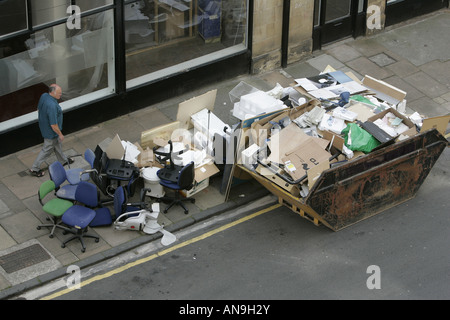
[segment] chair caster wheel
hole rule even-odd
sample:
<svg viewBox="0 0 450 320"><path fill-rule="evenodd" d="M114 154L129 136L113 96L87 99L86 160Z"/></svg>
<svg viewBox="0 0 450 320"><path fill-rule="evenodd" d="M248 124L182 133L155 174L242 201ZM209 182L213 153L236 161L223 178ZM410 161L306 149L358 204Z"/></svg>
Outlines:
<svg viewBox="0 0 450 320"><path fill-rule="evenodd" d="M99 239L95 239L95 242L98 243L99 241Z"/></svg>
<svg viewBox="0 0 450 320"><path fill-rule="evenodd" d="M82 254L83 253L87 250L83 248L81 250Z"/></svg>
<svg viewBox="0 0 450 320"><path fill-rule="evenodd" d="M54 236L55 235L48 235L50 236L48 237L52 239Z"/></svg>
<svg viewBox="0 0 450 320"><path fill-rule="evenodd" d="M65 244L63 244L62 243L61 248L65 248Z"/></svg>
<svg viewBox="0 0 450 320"><path fill-rule="evenodd" d="M195 204L193 203L195 203L195 199L191 199L191 203Z"/></svg>
<svg viewBox="0 0 450 320"><path fill-rule="evenodd" d="M183 212L187 215L189 212L190 211L186 210Z"/></svg>
<svg viewBox="0 0 450 320"><path fill-rule="evenodd" d="M37 230L41 230L41 227L39 226L36 227Z"/></svg>
<svg viewBox="0 0 450 320"><path fill-rule="evenodd" d="M167 213L167 210L164 210L163 213Z"/></svg>

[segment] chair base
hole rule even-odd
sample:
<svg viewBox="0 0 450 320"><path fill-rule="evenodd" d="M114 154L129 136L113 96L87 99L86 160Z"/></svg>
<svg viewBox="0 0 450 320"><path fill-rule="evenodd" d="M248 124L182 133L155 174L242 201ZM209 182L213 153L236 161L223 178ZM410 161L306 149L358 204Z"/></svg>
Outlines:
<svg viewBox="0 0 450 320"><path fill-rule="evenodd" d="M66 240L62 243L61 247L64 248L67 243L75 239L79 239L80 242L82 247L81 251L84 253L86 249L86 247L84 243L84 238L91 238L95 239L95 242L98 243L99 241L99 237L93 235L87 234L86 233L88 230L87 226L85 229L77 229L75 230L67 228L63 228L67 231L75 235Z"/></svg>
<svg viewBox="0 0 450 320"><path fill-rule="evenodd" d="M51 232L50 233L49 238L53 238L54 236L54 232L56 228L60 228L64 230L67 229L63 226L59 224L63 223L61 221L57 222L57 219L55 219L47 217L46 219L51 221L54 223L50 224L45 224L39 225L35 228L38 230L39 230L43 227L52 228Z"/></svg>
<svg viewBox="0 0 450 320"><path fill-rule="evenodd" d="M181 197L178 191L176 191L174 197L170 197L166 196L159 198L158 197L158 201L171 201L169 205L165 208L163 212L166 213L167 213L170 208L175 205L179 205L180 206L184 209L184 213L188 215L189 211L185 206L183 203L185 201L190 201L191 203L195 203L195 199L193 198L181 198Z"/></svg>

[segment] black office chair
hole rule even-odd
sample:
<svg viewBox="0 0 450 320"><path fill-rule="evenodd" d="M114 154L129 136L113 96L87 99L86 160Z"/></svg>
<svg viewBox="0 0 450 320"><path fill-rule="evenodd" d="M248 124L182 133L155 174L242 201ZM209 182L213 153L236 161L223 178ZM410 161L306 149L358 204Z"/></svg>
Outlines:
<svg viewBox="0 0 450 320"><path fill-rule="evenodd" d="M167 213L170 208L174 205L179 205L184 208L184 213L188 215L189 211L184 205L183 202L186 201L191 201L191 203L195 203L195 199L191 198L181 198L179 191L182 190L189 190L193 187L194 183L195 174L194 169L194 162L190 162L190 163L183 167L177 166L169 166L162 169L158 170L157 174L160 180L160 184L166 188L171 189L175 191L174 197L165 196L158 199L162 201L168 200L172 202L166 207L166 209L162 212ZM170 179L169 181L168 176Z"/></svg>

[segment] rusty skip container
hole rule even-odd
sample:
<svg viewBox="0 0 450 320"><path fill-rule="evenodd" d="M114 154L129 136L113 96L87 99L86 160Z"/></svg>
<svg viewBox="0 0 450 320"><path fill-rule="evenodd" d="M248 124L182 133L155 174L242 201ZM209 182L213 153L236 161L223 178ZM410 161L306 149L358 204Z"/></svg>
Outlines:
<svg viewBox="0 0 450 320"><path fill-rule="evenodd" d="M331 168L322 173L305 198L294 196L265 177L254 172L242 166L239 167L248 173L272 193L278 197L280 203L287 206L302 216L317 224L322 224L331 229L337 231L406 201L414 197L448 143L444 136L435 129L432 129L372 152L354 160Z"/></svg>

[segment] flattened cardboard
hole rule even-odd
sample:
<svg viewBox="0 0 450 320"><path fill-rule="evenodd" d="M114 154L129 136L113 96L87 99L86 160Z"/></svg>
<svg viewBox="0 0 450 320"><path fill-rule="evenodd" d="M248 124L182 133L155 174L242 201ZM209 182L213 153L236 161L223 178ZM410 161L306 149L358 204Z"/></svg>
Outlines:
<svg viewBox="0 0 450 320"><path fill-rule="evenodd" d="M285 156L286 153L297 148L301 143L309 137L304 133L302 129L298 127L295 123L291 123L290 125L271 136L268 146L271 151L271 155L267 159L272 162L280 163L281 158Z"/></svg>
<svg viewBox="0 0 450 320"><path fill-rule="evenodd" d="M176 120L180 122L180 128L190 129L194 126L191 122L191 115L195 114L202 110L206 108L212 111L214 110L214 108L217 92L217 88L199 96L194 97L179 104L177 116Z"/></svg>
<svg viewBox="0 0 450 320"><path fill-rule="evenodd" d="M421 127L421 132L434 128L436 128L438 132L445 136L445 134L448 124L450 120L450 115L445 115L447 116L443 116L428 118L423 120L422 129Z"/></svg>
<svg viewBox="0 0 450 320"><path fill-rule="evenodd" d="M406 92L395 87L383 81L374 78L366 75L365 76L362 82L363 85L372 91L375 92L375 96L380 99L388 102L395 105L402 101L406 96Z"/></svg>
<svg viewBox="0 0 450 320"><path fill-rule="evenodd" d="M310 138L303 142L298 148L294 150L283 158L282 159L283 163L290 162L296 169L292 171L287 171L293 178L295 180L302 178L307 172L311 168L323 162L329 161L330 153L326 151L310 137Z"/></svg>
<svg viewBox="0 0 450 320"><path fill-rule="evenodd" d="M354 112L358 114L357 119L363 122L367 121L368 119L369 118L375 115L371 108L364 104L359 102L355 103L352 102L350 106L346 109L353 112Z"/></svg>
<svg viewBox="0 0 450 320"><path fill-rule="evenodd" d="M141 148L148 148L146 147L152 148L160 144L156 144L154 140L158 141L158 139L162 139L162 141L167 141L171 139L173 133L176 129L180 128L180 123L181 122L177 121L169 123L141 132Z"/></svg>
<svg viewBox="0 0 450 320"><path fill-rule="evenodd" d="M329 141L319 138L311 137L304 133L302 129L298 127L295 123L292 123L271 137L271 139L268 144L271 151L271 153L268 158L269 161L278 163L282 163L282 158L291 152L296 149L309 139L313 140L323 149L325 149L329 143Z"/></svg>
<svg viewBox="0 0 450 320"><path fill-rule="evenodd" d="M124 156L125 150L121 142L121 140L117 133L108 146L105 151L109 159L122 159Z"/></svg>
<svg viewBox="0 0 450 320"><path fill-rule="evenodd" d="M135 144L140 152L140 153L137 159L138 161L136 165L137 167L141 168L146 167L150 167L156 165L154 164L159 165L159 163L155 162L154 159L154 155L153 150L147 147L144 151L138 143L135 143Z"/></svg>

